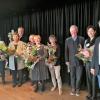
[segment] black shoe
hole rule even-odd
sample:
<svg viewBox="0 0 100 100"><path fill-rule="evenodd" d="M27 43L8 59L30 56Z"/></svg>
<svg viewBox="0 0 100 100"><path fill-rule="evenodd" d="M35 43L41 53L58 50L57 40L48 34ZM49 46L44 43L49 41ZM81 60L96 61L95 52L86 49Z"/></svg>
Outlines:
<svg viewBox="0 0 100 100"><path fill-rule="evenodd" d="M13 84L12 87L15 88L17 84Z"/></svg>
<svg viewBox="0 0 100 100"><path fill-rule="evenodd" d="M18 87L21 87L22 85L22 83L20 83L19 82Z"/></svg>
<svg viewBox="0 0 100 100"><path fill-rule="evenodd" d="M97 97L92 97L91 100L97 100Z"/></svg>
<svg viewBox="0 0 100 100"><path fill-rule="evenodd" d="M92 97L90 96L86 96L86 100L92 100Z"/></svg>

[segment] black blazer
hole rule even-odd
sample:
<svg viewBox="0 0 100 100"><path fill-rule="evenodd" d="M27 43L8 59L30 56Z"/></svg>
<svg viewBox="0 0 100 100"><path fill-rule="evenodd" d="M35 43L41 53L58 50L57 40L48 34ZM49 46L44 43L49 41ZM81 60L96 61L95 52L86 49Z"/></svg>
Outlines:
<svg viewBox="0 0 100 100"><path fill-rule="evenodd" d="M67 38L65 42L65 62L70 62L70 65L73 66L77 66L82 65L82 61L81 61L74 55L78 53L78 49L79 43L83 48L84 44L84 38L80 36L79 35L75 41L72 39L72 37Z"/></svg>
<svg viewBox="0 0 100 100"><path fill-rule="evenodd" d="M91 65L92 63L91 67L96 70L96 75L100 72L99 59L99 51L100 53L99 49L100 37L100 36L96 39L95 44L92 60L92 61Z"/></svg>
<svg viewBox="0 0 100 100"><path fill-rule="evenodd" d="M26 43L28 42L28 38L29 36L24 34L21 38L20 40Z"/></svg>

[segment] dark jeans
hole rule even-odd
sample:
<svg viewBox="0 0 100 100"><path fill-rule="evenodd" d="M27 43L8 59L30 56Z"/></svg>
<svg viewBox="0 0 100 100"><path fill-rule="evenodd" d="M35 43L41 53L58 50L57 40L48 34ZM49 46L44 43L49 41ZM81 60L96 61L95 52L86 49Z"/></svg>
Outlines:
<svg viewBox="0 0 100 100"><path fill-rule="evenodd" d="M21 84L22 84L23 76L23 69L19 70L11 70L12 76L13 84L18 84L16 83ZM18 78L17 76L18 74ZM18 79L18 83L17 81Z"/></svg>
<svg viewBox="0 0 100 100"><path fill-rule="evenodd" d="M82 73L82 68L83 70L82 66L70 66L70 73L71 81L71 85L72 89L79 90L80 88L81 79Z"/></svg>
<svg viewBox="0 0 100 100"><path fill-rule="evenodd" d="M2 82L5 83L5 61L0 61L0 71L2 79Z"/></svg>

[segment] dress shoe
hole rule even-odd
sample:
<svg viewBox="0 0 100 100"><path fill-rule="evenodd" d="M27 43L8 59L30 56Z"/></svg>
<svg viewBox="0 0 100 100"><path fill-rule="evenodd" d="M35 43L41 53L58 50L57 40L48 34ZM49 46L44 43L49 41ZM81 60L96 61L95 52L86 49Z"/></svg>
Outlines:
<svg viewBox="0 0 100 100"><path fill-rule="evenodd" d="M12 87L15 88L17 84L13 84Z"/></svg>
<svg viewBox="0 0 100 100"><path fill-rule="evenodd" d="M92 97L91 100L100 100L96 98L98 97Z"/></svg>
<svg viewBox="0 0 100 100"><path fill-rule="evenodd" d="M19 82L18 87L21 87L22 85L22 83L20 83Z"/></svg>
<svg viewBox="0 0 100 100"><path fill-rule="evenodd" d="M86 96L86 100L91 100L93 98L90 96Z"/></svg>

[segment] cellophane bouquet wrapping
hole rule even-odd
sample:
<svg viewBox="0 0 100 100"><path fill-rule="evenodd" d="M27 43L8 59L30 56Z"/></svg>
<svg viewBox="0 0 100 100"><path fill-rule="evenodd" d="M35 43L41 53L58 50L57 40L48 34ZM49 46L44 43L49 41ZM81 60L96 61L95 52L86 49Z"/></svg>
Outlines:
<svg viewBox="0 0 100 100"><path fill-rule="evenodd" d="M25 61L25 66L29 68L30 69L34 68L33 67L32 65L36 64L36 63L38 59L37 51L37 47L35 45L33 46L27 45L27 47L24 53L25 57L24 55Z"/></svg>

